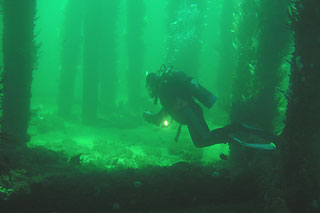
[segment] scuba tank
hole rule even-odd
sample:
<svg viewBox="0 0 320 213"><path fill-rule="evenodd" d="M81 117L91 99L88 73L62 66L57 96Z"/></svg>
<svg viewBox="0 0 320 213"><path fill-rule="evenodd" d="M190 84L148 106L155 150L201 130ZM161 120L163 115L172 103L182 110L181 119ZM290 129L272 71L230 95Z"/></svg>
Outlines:
<svg viewBox="0 0 320 213"><path fill-rule="evenodd" d="M201 85L194 79L192 79L190 83L190 91L192 96L209 109L212 107L217 100L217 97Z"/></svg>
<svg viewBox="0 0 320 213"><path fill-rule="evenodd" d="M187 86L191 95L196 99L202 104L208 108L210 109L214 104L217 100L217 97L201 85L198 82L198 81L190 77L189 76L190 80ZM164 80L165 78L173 72L173 67L171 66L168 67L164 64L162 64L160 68L156 73L156 74L160 79L160 81Z"/></svg>

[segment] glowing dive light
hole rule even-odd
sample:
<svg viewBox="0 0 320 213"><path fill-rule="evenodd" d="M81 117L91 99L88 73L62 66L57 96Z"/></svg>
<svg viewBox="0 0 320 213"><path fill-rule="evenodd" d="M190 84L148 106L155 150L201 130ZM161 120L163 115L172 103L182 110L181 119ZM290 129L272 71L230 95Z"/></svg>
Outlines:
<svg viewBox="0 0 320 213"><path fill-rule="evenodd" d="M166 119L163 124L164 124L165 127L169 126L168 125L168 121Z"/></svg>

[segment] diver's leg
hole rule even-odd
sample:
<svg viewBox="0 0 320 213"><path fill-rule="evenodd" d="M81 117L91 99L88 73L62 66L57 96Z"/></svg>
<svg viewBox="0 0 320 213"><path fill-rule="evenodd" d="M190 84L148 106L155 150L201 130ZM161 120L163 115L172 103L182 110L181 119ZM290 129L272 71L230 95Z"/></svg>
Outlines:
<svg viewBox="0 0 320 213"><path fill-rule="evenodd" d="M188 129L193 142L196 147L205 147L213 145L221 142L217 142L212 136L212 134L208 127L208 126L204 118L201 108L198 110L188 107L185 112L185 114L187 122Z"/></svg>
<svg viewBox="0 0 320 213"><path fill-rule="evenodd" d="M194 117L189 115L192 120L193 121L189 122L187 126L191 137L193 142L196 147L204 147L209 146L214 144L211 140L211 133L209 129L206 124L207 123L203 123L202 120L197 117Z"/></svg>
<svg viewBox="0 0 320 213"><path fill-rule="evenodd" d="M224 127L212 130L211 132L212 136L212 140L217 141L215 142L226 143L228 139L229 141L230 139L230 134L234 132L235 131L235 127L231 124Z"/></svg>

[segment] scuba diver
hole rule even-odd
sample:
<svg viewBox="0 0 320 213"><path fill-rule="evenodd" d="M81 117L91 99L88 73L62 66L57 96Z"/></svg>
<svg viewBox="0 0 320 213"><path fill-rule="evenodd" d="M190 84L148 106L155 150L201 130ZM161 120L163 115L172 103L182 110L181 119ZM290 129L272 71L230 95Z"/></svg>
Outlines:
<svg viewBox="0 0 320 213"><path fill-rule="evenodd" d="M176 138L177 142L181 129L181 125L187 125L192 141L196 147L207 147L215 144L224 143L231 141L239 143L244 146L261 149L272 150L276 148L273 143L267 144L257 144L247 143L239 139L232 135L234 133L240 131L262 136L265 135L263 130L245 124L237 123L233 123L218 129L210 130L204 118L203 112L201 106L193 99L196 99L208 108L212 107L218 98L212 94L202 86L193 78L187 75L183 72L179 72L173 71L172 67L167 67L163 64L158 72L152 73L147 73L146 82L146 89L156 105L159 99L163 108L157 113L153 113L149 111L144 112L143 117L148 122L159 126L167 115L171 116L176 122L180 123Z"/></svg>

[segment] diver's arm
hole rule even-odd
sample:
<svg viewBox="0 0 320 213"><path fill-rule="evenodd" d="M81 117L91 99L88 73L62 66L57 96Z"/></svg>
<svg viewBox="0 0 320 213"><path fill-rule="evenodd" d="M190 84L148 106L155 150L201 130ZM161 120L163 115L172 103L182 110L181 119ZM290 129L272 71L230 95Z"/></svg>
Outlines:
<svg viewBox="0 0 320 213"><path fill-rule="evenodd" d="M149 111L144 112L143 117L147 122L154 124L158 126L159 126L164 118L167 114L163 108L157 113L153 113Z"/></svg>

